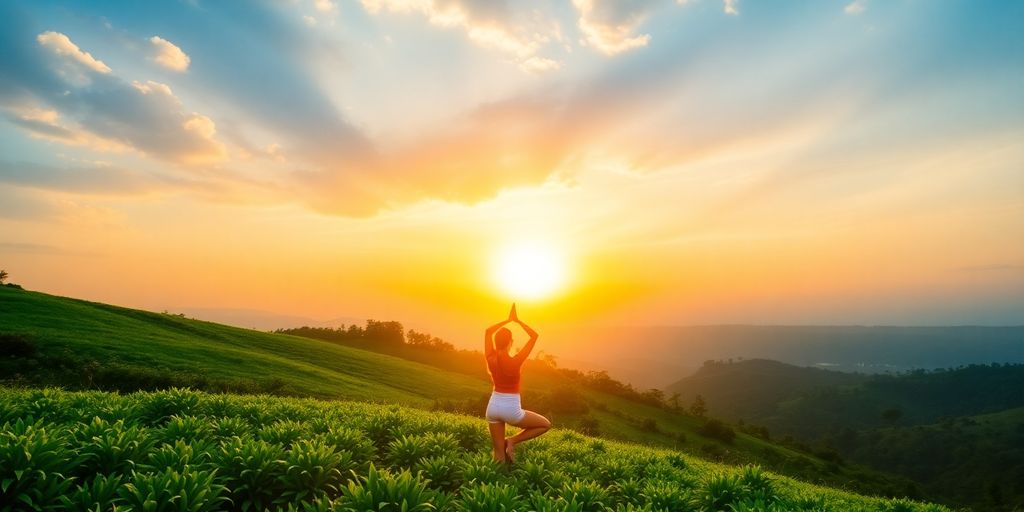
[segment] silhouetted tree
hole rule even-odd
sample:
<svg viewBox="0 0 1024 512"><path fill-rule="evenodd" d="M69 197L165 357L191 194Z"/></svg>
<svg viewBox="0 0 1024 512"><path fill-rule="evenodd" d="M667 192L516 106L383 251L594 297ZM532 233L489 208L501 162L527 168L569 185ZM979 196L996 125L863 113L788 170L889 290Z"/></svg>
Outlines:
<svg viewBox="0 0 1024 512"><path fill-rule="evenodd" d="M680 405L681 396L679 392L674 392L669 399L669 403L674 411L681 411L681 403Z"/></svg>
<svg viewBox="0 0 1024 512"><path fill-rule="evenodd" d="M707 412L707 406L705 401L702 396L698 394L695 398L694 402L690 406L689 411L692 415L703 418Z"/></svg>
<svg viewBox="0 0 1024 512"><path fill-rule="evenodd" d="M0 285L4 284L4 282L9 276L9 274L5 271L7 270L0 270Z"/></svg>

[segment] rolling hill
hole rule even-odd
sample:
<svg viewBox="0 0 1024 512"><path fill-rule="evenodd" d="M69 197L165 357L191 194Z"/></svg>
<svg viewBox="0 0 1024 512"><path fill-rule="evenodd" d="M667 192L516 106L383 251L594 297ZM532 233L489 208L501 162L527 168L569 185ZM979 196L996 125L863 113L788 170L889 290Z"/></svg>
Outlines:
<svg viewBox="0 0 1024 512"><path fill-rule="evenodd" d="M166 389L174 386L233 393L257 393L400 404L429 410L451 402L470 406L456 410L479 414L490 388L485 374L456 372L386 354L306 338L241 329L167 314L142 311L0 286L0 349L14 357L0 358L0 378L9 385L40 386L121 391ZM840 486L868 493L895 496L919 496L911 482L852 465L841 464L740 431L732 439L705 435L707 420L579 385L537 365L528 370L526 406L553 404L549 413L556 424L611 438L671 448L714 460L732 463L754 463L808 481ZM560 395L583 401L571 409L559 403Z"/></svg>
<svg viewBox="0 0 1024 512"><path fill-rule="evenodd" d="M764 427L775 437L792 436L795 443L824 447L853 462L904 476L920 483L925 494L957 506L970 506L990 510L1017 510L1024 505L1024 429L1024 364L971 365L949 370L926 371L921 370L895 375L856 375L788 365L774 361L744 360L731 362L709 362L695 375L679 380L667 389L687 397L700 394L706 399L710 413Z"/></svg>

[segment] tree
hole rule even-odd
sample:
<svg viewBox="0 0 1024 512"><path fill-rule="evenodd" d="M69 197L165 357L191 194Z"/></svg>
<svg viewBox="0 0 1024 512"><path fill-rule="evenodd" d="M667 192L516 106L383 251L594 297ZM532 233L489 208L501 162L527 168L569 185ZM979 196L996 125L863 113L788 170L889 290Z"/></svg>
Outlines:
<svg viewBox="0 0 1024 512"><path fill-rule="evenodd" d="M4 270L0 270L0 285L4 284L4 282L9 276L9 274Z"/></svg>
<svg viewBox="0 0 1024 512"><path fill-rule="evenodd" d="M698 394L695 398L694 402L690 405L689 411L692 415L703 418L707 412L707 405L705 401L702 396Z"/></svg>
<svg viewBox="0 0 1024 512"><path fill-rule="evenodd" d="M674 392L669 399L669 402L673 410L678 411L682 409L680 404L681 396L679 392Z"/></svg>

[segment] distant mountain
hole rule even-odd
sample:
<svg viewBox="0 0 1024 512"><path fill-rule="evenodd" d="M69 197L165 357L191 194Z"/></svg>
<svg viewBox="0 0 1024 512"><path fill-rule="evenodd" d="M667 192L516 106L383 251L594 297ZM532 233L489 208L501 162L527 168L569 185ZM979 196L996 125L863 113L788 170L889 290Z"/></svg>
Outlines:
<svg viewBox="0 0 1024 512"><path fill-rule="evenodd" d="M849 372L880 373L920 369L953 368L966 364L1024 363L1024 326L993 327L983 326L916 327L876 326L782 326L718 325L714 326L611 327L575 330L548 338L546 349L556 354L572 354L573 358L587 361L587 367L606 367L615 377L627 380L640 388L661 388L700 368L705 361L736 358L776 360L798 366L811 366ZM577 344L580 339L587 340L585 351Z"/></svg>

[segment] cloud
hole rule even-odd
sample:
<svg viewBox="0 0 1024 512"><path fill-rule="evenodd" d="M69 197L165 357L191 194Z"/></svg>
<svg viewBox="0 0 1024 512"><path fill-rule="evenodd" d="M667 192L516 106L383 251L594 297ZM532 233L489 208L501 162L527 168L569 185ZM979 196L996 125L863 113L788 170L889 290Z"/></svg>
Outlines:
<svg viewBox="0 0 1024 512"><path fill-rule="evenodd" d="M173 71L180 72L186 72L191 61L190 57L176 45L158 36L154 36L149 39L154 48L153 60L160 65Z"/></svg>
<svg viewBox="0 0 1024 512"><path fill-rule="evenodd" d="M866 0L854 0L848 4L844 8L844 13L850 15L854 15L862 13L866 8Z"/></svg>
<svg viewBox="0 0 1024 512"><path fill-rule="evenodd" d="M523 70L530 72L543 72L559 69L560 63L556 60L540 55L542 48L562 37L557 22L540 19L537 15L527 15L513 8L505 0L362 0L363 7L372 14L387 11L397 13L418 13L424 15L433 25L463 29L469 40L482 47L497 50L513 58Z"/></svg>
<svg viewBox="0 0 1024 512"><path fill-rule="evenodd" d="M16 76L7 94L0 94L0 104L8 113L8 118L34 136L72 145L84 145L103 150L116 150L130 148L163 160L187 164L210 164L224 160L227 155L225 145L216 139L216 130L213 121L204 115L187 111L168 85L152 81L125 81L100 62L82 50L65 35L55 32L44 32L36 38L39 46L46 51L38 55L42 61L22 60L25 71L11 70ZM87 70L89 75L67 73L69 66Z"/></svg>
<svg viewBox="0 0 1024 512"><path fill-rule="evenodd" d="M723 0L723 13L730 15L738 15L739 13L737 6L739 0Z"/></svg>
<svg viewBox="0 0 1024 512"><path fill-rule="evenodd" d="M322 13L329 14L334 13L337 8L336 4L331 0L314 0L314 8L318 11Z"/></svg>
<svg viewBox="0 0 1024 512"><path fill-rule="evenodd" d="M551 95L517 97L477 108L441 129L407 145L383 149L366 158L323 170L300 173L298 178L302 186L296 192L305 197L314 209L326 213L356 216L369 216L384 210L400 208L423 200L441 200L459 203L472 203L491 198L503 189L540 184L550 179L575 148L573 143L580 131L569 127L558 97Z"/></svg>
<svg viewBox="0 0 1024 512"><path fill-rule="evenodd" d="M67 58L97 73L105 74L111 72L111 69L101 61L97 60L88 52L84 52L76 45L64 34L58 32L49 31L41 33L36 37L39 44L55 53L56 55Z"/></svg>
<svg viewBox="0 0 1024 512"><path fill-rule="evenodd" d="M615 55L631 49L646 46L651 38L648 34L635 34L636 29L644 22L653 7L659 2L651 0L572 0L579 13L578 25L583 34L588 45L607 55Z"/></svg>
<svg viewBox="0 0 1024 512"><path fill-rule="evenodd" d="M83 194L118 195L134 195L165 190L170 186L178 186L185 181L170 178L155 173L132 170L105 164L97 164L62 166L44 165L27 162L0 161L0 183L25 187Z"/></svg>
<svg viewBox="0 0 1024 512"><path fill-rule="evenodd" d="M98 151L109 152L121 152L129 150L128 146L113 140L105 139L75 126L67 126L61 122L59 113L55 110L30 107L29 108L14 106L7 109L7 119L13 124L27 131L34 137L73 146L85 146Z"/></svg>

